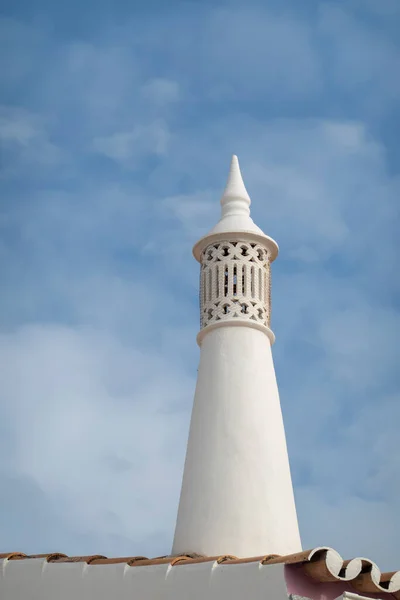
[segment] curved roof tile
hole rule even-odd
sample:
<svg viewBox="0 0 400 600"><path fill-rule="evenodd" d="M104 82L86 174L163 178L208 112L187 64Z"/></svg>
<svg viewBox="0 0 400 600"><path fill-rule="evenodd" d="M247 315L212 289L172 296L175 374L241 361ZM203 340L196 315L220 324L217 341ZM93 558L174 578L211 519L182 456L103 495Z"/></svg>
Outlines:
<svg viewBox="0 0 400 600"><path fill-rule="evenodd" d="M208 557L191 554L175 556L165 556L150 558L139 556L108 558L102 555L80 556L74 556L70 557L60 553L28 555L17 552L12 552L0 554L0 559L7 561L19 560L23 561L35 558L45 558L48 563L68 563L85 562L91 566L124 563L130 567L169 564L173 567L183 567L188 564L211 562L218 564L233 565L254 562L258 562L263 565L275 564L296 565L302 569L309 577L318 582L349 582L356 591L364 593L375 594L387 593L394 594L400 599L400 571L382 573L374 562L365 558L354 558L346 561L333 549L329 547L318 547L313 549L290 555L281 556L277 555L271 555L243 558L239 558L229 555Z"/></svg>

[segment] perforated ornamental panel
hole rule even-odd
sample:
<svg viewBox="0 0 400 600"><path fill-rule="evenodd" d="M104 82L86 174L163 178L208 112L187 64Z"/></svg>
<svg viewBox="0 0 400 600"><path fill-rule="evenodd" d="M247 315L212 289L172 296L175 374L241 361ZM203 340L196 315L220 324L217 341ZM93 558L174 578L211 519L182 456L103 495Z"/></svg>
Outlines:
<svg viewBox="0 0 400 600"><path fill-rule="evenodd" d="M271 310L271 284L270 261L268 250L258 243L224 241L208 245L201 255L200 302L201 328L223 320L250 320L269 327Z"/></svg>

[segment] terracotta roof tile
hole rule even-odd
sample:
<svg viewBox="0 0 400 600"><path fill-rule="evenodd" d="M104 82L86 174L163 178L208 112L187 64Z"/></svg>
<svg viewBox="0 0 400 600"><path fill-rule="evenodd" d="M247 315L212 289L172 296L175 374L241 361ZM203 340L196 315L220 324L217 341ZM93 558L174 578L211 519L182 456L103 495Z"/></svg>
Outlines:
<svg viewBox="0 0 400 600"><path fill-rule="evenodd" d="M12 552L0 554L0 559L9 560L29 560L35 558L44 558L50 563L68 563L85 562L91 566L124 563L130 567L168 564L172 567L183 567L188 564L211 562L227 565L235 565L253 562L258 562L263 565L277 564L294 565L301 569L314 580L320 582L350 582L355 591L371 594L377 594L388 593L400 600L400 571L382 573L374 562L364 558L356 558L344 561L336 551L328 547L320 547L291 555L280 556L271 554L263 556L239 558L230 555L216 556L202 556L195 554L189 554L177 556L165 556L150 558L139 556L108 558L102 555L76 556L70 557L60 553L28 555L16 552Z"/></svg>
<svg viewBox="0 0 400 600"><path fill-rule="evenodd" d="M97 558L93 559L90 563L91 565L114 564L125 563L129 565L133 564L135 562L145 561L150 560L146 557L140 556L131 557L104 558Z"/></svg>
<svg viewBox="0 0 400 600"><path fill-rule="evenodd" d="M94 561L101 559L107 559L107 557L100 555L79 556L69 557L65 555L50 555L46 557L48 562L67 563L85 562L90 565Z"/></svg>
<svg viewBox="0 0 400 600"><path fill-rule="evenodd" d="M60 553L53 553L49 554L43 554L31 555L28 557L33 558L46 558L47 562L53 562L57 560L59 560L63 558L68 558L66 554Z"/></svg>

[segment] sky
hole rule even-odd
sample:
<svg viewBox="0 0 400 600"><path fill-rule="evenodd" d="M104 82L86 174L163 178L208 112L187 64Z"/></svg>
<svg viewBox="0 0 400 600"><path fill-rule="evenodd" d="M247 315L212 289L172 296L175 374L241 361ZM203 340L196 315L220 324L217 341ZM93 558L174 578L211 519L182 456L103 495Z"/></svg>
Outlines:
<svg viewBox="0 0 400 600"><path fill-rule="evenodd" d="M368 556L384 570L400 569L399 341L400 336L399 219L400 175L400 5L398 0L275 0L155 1L95 0L59 2L48 0L2 0L0 26L0 139L1 149L0 278L0 551L157 556L171 551L198 360L198 265L191 254L192 245L216 223L232 153L238 154L255 222L279 243L281 253L273 266L272 325L277 339L273 349L284 417L303 547L332 546L345 558Z"/></svg>

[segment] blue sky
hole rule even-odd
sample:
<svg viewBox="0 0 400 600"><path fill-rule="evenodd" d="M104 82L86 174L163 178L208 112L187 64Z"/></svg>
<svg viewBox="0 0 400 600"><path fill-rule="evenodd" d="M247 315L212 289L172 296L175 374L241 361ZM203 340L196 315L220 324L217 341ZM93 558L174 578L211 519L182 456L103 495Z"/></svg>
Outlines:
<svg viewBox="0 0 400 600"><path fill-rule="evenodd" d="M277 337L274 353L289 447L303 546L331 545L345 557L367 555L385 569L400 568L400 489L398 341L400 334L398 257L399 191L400 10L398 0L200 2L44 1L3 0L0 24L1 266L0 334L0 551L158 555L170 552L198 360L196 343L198 266L191 256L191 245L215 223L232 153L238 153L256 224L278 241L281 251L273 269L273 328Z"/></svg>

